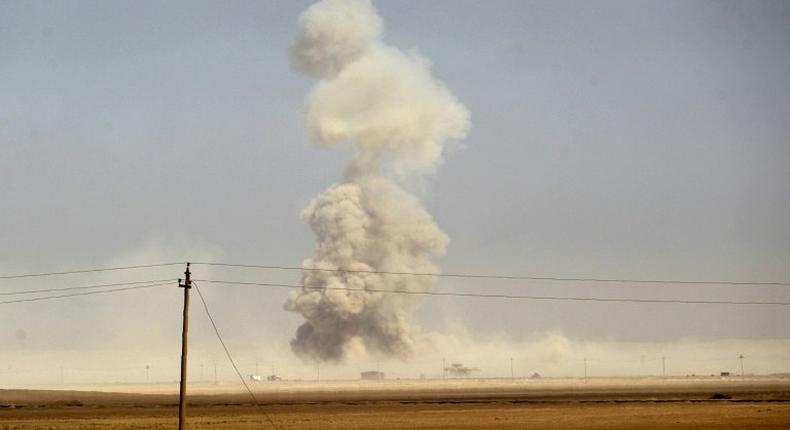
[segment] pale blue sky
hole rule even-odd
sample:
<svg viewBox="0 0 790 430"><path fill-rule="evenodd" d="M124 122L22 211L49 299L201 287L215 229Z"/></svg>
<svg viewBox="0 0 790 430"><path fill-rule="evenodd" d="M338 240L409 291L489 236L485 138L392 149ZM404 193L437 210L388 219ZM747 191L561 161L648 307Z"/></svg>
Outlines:
<svg viewBox="0 0 790 430"><path fill-rule="evenodd" d="M416 190L452 242L439 265L447 271L573 276L788 281L790 276L790 3L779 1L733 2L709 1L376 1L385 22L385 41L404 49L417 49L432 61L434 71L472 112L472 129L467 139L447 153L445 164ZM2 1L0 7L0 267L5 272L97 266L132 255L143 261L152 242L170 259L196 258L185 244L198 244L227 261L294 265L310 255L313 236L297 215L309 199L338 179L349 154L310 147L302 127L304 97L313 82L291 71L285 55L307 1L152 2L148 1ZM670 340L680 338L785 337L789 319L785 308L712 307L447 300L428 300L419 314L421 325L436 330L457 319L480 333L504 332L516 338L554 329L574 338ZM592 286L449 281L438 287L562 295L611 295L668 298L790 300L790 291L779 288ZM232 333L255 326L286 342L300 321L281 309L286 292L233 292L212 294ZM77 326L94 324L109 298L72 305L28 305L5 314L7 320L35 334L67 312ZM128 315L138 315L135 298L130 295ZM41 335L40 347L52 346L52 337ZM0 333L0 341L14 338L10 329ZM286 277L258 273L257 279Z"/></svg>

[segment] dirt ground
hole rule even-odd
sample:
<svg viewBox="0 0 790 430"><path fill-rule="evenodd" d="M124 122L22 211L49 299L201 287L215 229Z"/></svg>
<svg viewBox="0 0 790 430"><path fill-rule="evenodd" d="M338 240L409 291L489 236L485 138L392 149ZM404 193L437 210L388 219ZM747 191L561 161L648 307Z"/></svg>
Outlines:
<svg viewBox="0 0 790 430"><path fill-rule="evenodd" d="M611 381L587 384L550 382L518 383L471 381L463 383L365 384L351 383L322 387L285 384L255 389L260 407L252 403L247 395L226 389L191 396L188 411L189 429L401 429L465 429L486 428L509 429L533 428L550 429L655 429L676 428L715 429L790 429L790 380L764 380L747 382L721 381L681 381L673 383L649 381ZM177 425L177 396L171 393L153 394L113 393L88 391L0 390L0 430L171 429Z"/></svg>

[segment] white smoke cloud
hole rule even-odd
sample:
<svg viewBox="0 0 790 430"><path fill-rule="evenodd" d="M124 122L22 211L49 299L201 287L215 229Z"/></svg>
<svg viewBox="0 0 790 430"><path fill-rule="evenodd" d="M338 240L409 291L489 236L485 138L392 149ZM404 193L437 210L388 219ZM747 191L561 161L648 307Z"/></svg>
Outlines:
<svg viewBox="0 0 790 430"><path fill-rule="evenodd" d="M467 133L468 112L443 85L432 78L427 61L416 54L407 54L391 47L377 46L360 59L350 64L332 79L320 81L312 90L308 109L308 126L311 139L319 145L329 147L345 144L351 144L355 151L354 168L367 171L380 167L388 167L400 174L430 172L441 159L443 148L448 139L460 139Z"/></svg>
<svg viewBox="0 0 790 430"><path fill-rule="evenodd" d="M316 145L327 147L350 146L354 156L346 170L343 182L332 186L309 204L301 214L317 236L315 258L304 261L305 268L401 272L439 273L430 258L443 254L448 240L416 198L398 186L396 180L432 172L440 161L447 140L464 138L468 128L468 112L442 84L431 76L429 62L415 53L405 53L380 41L381 21L370 1L361 0L325 0L310 7L300 18L300 32L289 53L295 69L320 78L308 97L307 121L309 136ZM337 361L349 356L365 356L369 353L408 358L413 350L415 327L410 323L415 304L414 296L390 294L367 290L402 291L426 291L432 287L435 278L362 273L305 271L303 278L305 289L287 300L286 309L301 313L306 319L292 342L292 350L303 358ZM336 288L348 288L361 291L343 291Z"/></svg>
<svg viewBox="0 0 790 430"><path fill-rule="evenodd" d="M335 185L311 202L303 212L303 217L310 225L318 238L315 258L304 262L305 268L400 272L409 271L437 273L437 269L430 261L430 256L444 253L447 239L416 199L385 179L373 177L365 180ZM408 321L413 309L413 297L366 291L365 289L392 291L428 291L434 282L433 278L362 273L342 273L325 271L307 271L303 280L307 290L289 300L288 309L301 312L308 322L299 329L293 350L299 354L326 359L339 359L346 355L352 345L358 351L361 344L374 350L406 358L412 349L411 327ZM331 290L346 287L361 291Z"/></svg>
<svg viewBox="0 0 790 430"><path fill-rule="evenodd" d="M325 0L315 4L300 16L300 32L289 53L292 64L298 71L308 74L323 77L334 75L349 62L363 54L381 36L382 22L369 0Z"/></svg>

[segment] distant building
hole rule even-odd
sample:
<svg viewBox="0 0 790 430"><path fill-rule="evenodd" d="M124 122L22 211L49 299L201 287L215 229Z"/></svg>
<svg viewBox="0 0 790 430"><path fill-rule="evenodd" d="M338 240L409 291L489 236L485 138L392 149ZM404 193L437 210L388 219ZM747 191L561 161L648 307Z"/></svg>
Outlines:
<svg viewBox="0 0 790 430"><path fill-rule="evenodd" d="M721 372L720 375L722 377L726 377L731 376L731 373L729 372Z"/></svg>
<svg viewBox="0 0 790 430"><path fill-rule="evenodd" d="M472 368L463 366L463 364L459 363L453 363L451 366L444 369L446 374L452 377L460 378L469 377L471 373L481 371L477 368Z"/></svg>
<svg viewBox="0 0 790 430"><path fill-rule="evenodd" d="M262 379L260 375L249 375L249 380L253 382L260 382Z"/></svg>
<svg viewBox="0 0 790 430"><path fill-rule="evenodd" d="M361 379L364 380L381 380L385 379L385 376L384 372L376 371L364 371L366 372L361 372Z"/></svg>

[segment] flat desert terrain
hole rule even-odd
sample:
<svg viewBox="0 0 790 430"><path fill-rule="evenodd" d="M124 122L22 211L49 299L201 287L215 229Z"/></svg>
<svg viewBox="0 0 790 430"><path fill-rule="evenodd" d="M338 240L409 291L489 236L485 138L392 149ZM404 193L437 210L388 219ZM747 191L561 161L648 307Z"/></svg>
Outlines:
<svg viewBox="0 0 790 430"><path fill-rule="evenodd" d="M248 394L233 386L211 385L192 387L187 412L190 429L401 429L464 429L485 428L518 429L528 427L546 429L661 429L668 428L725 429L790 429L790 378L718 379L645 379L540 380L352 381L317 383L291 382L260 383L253 386L259 406L255 405ZM173 429L177 422L177 395L172 384L164 386L108 386L79 390L0 390L0 429L17 430L48 429L56 430L89 429Z"/></svg>

